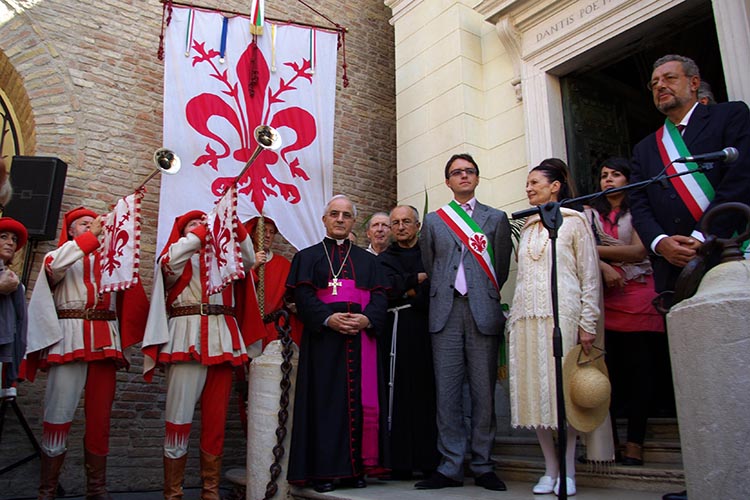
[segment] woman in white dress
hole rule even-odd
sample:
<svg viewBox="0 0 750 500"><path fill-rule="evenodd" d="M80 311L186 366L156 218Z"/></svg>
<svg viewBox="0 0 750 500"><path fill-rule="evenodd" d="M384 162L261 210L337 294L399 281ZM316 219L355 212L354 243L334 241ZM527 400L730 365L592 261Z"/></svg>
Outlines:
<svg viewBox="0 0 750 500"><path fill-rule="evenodd" d="M513 427L535 428L545 459L545 474L533 488L534 494L557 493L559 484L559 467L552 434L557 427L556 388L552 341L553 317L550 280L552 264L548 230L544 228L538 214L529 218L521 232L515 293L508 323L511 415ZM588 355L595 338L599 310L600 276L595 241L588 224L582 213L562 207L563 222L558 232L557 247L557 266L560 327L564 354L580 342ZM526 192L530 205L537 206L571 197L571 189L567 167L560 159L548 159L530 171L526 185ZM568 424L566 459L567 495L575 495L575 448L578 431Z"/></svg>

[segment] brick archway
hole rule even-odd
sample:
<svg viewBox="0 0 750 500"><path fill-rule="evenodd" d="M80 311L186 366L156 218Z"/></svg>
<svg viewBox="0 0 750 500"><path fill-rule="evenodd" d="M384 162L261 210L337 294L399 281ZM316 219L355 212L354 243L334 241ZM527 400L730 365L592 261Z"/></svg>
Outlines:
<svg viewBox="0 0 750 500"><path fill-rule="evenodd" d="M33 23L26 14L21 13L8 20L0 31L0 86L8 98L16 116L19 134L23 139L23 154L57 156L69 161L76 159L79 140L71 78L67 68L62 67L50 47L33 27ZM54 149L47 147L43 152L36 140L38 135L53 139L44 143L54 145Z"/></svg>
<svg viewBox="0 0 750 500"><path fill-rule="evenodd" d="M13 122L20 145L15 154L34 154L36 134L31 104L22 79L5 53L0 50L0 88L3 92L5 103L11 113L7 118Z"/></svg>

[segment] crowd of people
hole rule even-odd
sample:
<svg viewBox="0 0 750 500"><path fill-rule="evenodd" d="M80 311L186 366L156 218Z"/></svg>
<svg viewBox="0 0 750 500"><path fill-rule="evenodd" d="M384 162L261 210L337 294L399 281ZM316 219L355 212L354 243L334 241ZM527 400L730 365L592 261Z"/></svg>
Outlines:
<svg viewBox="0 0 750 500"><path fill-rule="evenodd" d="M750 202L750 115L745 103L699 103L700 80L697 65L688 58L672 55L656 60L649 85L656 108L667 117L663 126L636 145L632 161L614 156L599 164L600 193L579 210L562 206L553 259L550 233L539 213L525 219L517 245L518 272L508 319L502 312L500 292L509 275L513 243L508 215L476 200L480 166L469 153L451 155L443 170L452 201L423 217L414 206L402 205L372 215L364 226L370 246L360 249L352 232L359 216L355 204L345 194L332 197L323 210L324 240L296 253L291 262L272 251L277 225L269 218L235 221L240 256L249 277L212 293L204 279L207 247L206 214L196 209L176 218L168 241L159 254L150 302L140 284L121 292L101 291L99 252L102 217L83 206L66 212L57 248L46 254L27 309L24 287L8 266L28 239L24 225L6 216L0 220L0 356L3 392L23 377L32 381L38 369L46 371L39 499L54 499L73 415L83 392L86 427L84 440L87 499L107 500L106 463L117 370L128 365L123 350L141 341L149 380L155 368L166 373L164 497L180 500L195 405L201 403L200 464L203 500L218 500L225 423L233 379L276 335L260 315L284 308L294 312L293 337L300 347L288 473L288 482L326 493L340 487L366 488L368 476L407 480L419 475L415 488L428 490L463 486L467 468L476 485L494 491L506 490L491 458L496 432L495 397L499 350L507 335L511 424L536 431L546 467L532 493L558 493L563 480L568 495L575 495L576 439L582 433L594 459L642 466L647 420L652 410L654 381L666 344L664 317L652 305L660 292L673 290L679 272L695 255L706 235L698 230L704 211L725 201ZM570 395L563 478L553 435L558 429L554 336L557 325L567 371L590 363L611 382L594 411L578 408ZM525 190L530 206L542 208L576 196L566 162L552 157L529 169ZM669 158L719 150L728 145L739 149L742 164L674 178L631 193L610 190L676 170ZM5 166L0 163L0 207L11 197ZM614 421L627 418L627 439L621 447ZM730 220L711 230L724 237L736 229ZM550 290L552 265L556 268L557 309ZM259 307L256 287L262 280L265 290ZM664 498L684 498L684 491Z"/></svg>

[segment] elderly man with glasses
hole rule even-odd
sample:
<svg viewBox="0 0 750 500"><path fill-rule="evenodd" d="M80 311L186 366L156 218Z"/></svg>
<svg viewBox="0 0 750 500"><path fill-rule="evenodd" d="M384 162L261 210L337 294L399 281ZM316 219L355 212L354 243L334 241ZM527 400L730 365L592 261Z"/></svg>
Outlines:
<svg viewBox="0 0 750 500"><path fill-rule="evenodd" d="M669 291L673 291L680 272L695 256L705 238L710 234L727 238L742 225L740 219L718 218L717 223L704 234L700 229L704 214L717 204L734 201L750 203L750 113L745 102L729 102L707 106L699 103L698 95L701 79L698 67L692 59L678 55L666 55L654 62L651 79L647 86L652 94L654 105L666 118L663 125L636 145L633 152L632 184L664 174L672 174L686 170L698 170L695 163L672 163L678 158L720 151L733 146L740 153L735 163L718 161L712 169L676 177L664 183L654 183L645 189L633 191L630 196L633 223L642 241L651 250L656 292L664 292L665 305L669 306ZM677 500L687 498L686 492L664 495L664 500Z"/></svg>
<svg viewBox="0 0 750 500"><path fill-rule="evenodd" d="M379 353L384 372L388 374L388 431L390 451L386 464L392 471L391 476L395 479L410 479L415 470L430 478L438 463L435 391L431 339L427 324L430 285L422 260L418 237L420 227L419 214L415 207L402 205L394 208L390 215L390 224L395 241L377 257L383 266L389 283L388 298L388 325L379 342Z"/></svg>
<svg viewBox="0 0 750 500"><path fill-rule="evenodd" d="M377 337L384 328L387 304L385 279L376 257L351 242L348 237L356 219L356 208L348 197L339 194L330 200L324 210L322 219L327 236L319 243L300 251L294 256L286 285L293 294L299 318L304 325L297 376L288 478L290 483L303 486L311 485L320 493L332 491L338 485L359 488L366 487L365 475L382 475L383 444L381 440L385 426L385 391L378 378Z"/></svg>

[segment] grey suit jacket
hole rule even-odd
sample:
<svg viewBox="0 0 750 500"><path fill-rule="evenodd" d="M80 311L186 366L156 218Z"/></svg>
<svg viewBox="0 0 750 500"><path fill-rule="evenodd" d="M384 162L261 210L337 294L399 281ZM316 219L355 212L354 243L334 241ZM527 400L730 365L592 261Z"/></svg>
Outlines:
<svg viewBox="0 0 750 500"><path fill-rule="evenodd" d="M430 212L425 218L419 238L423 262L431 281L429 315L429 330L434 333L443 330L451 311L454 298L454 284L462 252L463 245L458 237L439 217L435 212ZM485 335L498 335L502 333L505 319L501 309L500 294L473 256L468 252L463 252L464 258L463 262L468 290L468 298L471 311L479 331ZM510 225L505 213L477 202L472 217L482 229L493 249L495 261L494 266L498 283L501 288L507 279L512 248Z"/></svg>

